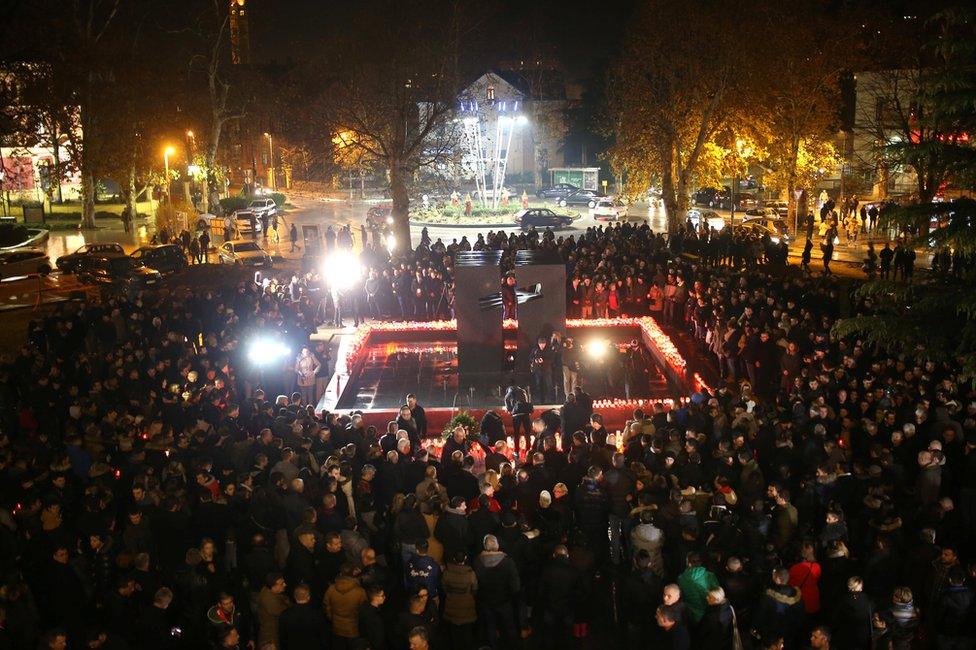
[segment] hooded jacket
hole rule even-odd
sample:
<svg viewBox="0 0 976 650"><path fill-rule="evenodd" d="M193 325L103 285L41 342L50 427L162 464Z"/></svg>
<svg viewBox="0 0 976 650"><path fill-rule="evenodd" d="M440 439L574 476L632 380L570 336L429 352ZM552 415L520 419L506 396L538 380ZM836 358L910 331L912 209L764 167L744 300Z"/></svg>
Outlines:
<svg viewBox="0 0 976 650"><path fill-rule="evenodd" d="M800 626L804 612L800 590L795 587L787 585L773 585L765 590L761 599L753 620L753 626L763 637L770 636L781 636L789 642L795 635Z"/></svg>
<svg viewBox="0 0 976 650"><path fill-rule="evenodd" d="M474 569L477 579L479 601L485 605L495 607L511 602L521 589L519 574L514 561L504 553L499 551L495 552L484 551L480 554L474 564Z"/></svg>
<svg viewBox="0 0 976 650"><path fill-rule="evenodd" d="M693 620L696 624L702 617L707 606L707 595L709 590L720 585L714 574L703 567L688 567L676 580L681 590L682 599L686 602Z"/></svg>
<svg viewBox="0 0 976 650"><path fill-rule="evenodd" d="M474 623L477 619L475 596L478 589L478 582L474 570L468 566L449 563L442 576L442 584L445 595L445 603L443 615L444 620L453 625L461 625Z"/></svg>
<svg viewBox="0 0 976 650"><path fill-rule="evenodd" d="M354 638L359 636L358 623L358 612L360 607L366 600L365 591L354 578L347 576L339 576L326 592L324 600L325 613L332 623L333 632L338 636L346 638Z"/></svg>

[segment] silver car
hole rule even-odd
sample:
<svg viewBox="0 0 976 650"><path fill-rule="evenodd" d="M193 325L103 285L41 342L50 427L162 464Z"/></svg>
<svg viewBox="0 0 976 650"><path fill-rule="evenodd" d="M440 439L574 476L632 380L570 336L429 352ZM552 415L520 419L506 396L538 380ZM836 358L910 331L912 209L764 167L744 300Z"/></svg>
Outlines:
<svg viewBox="0 0 976 650"><path fill-rule="evenodd" d="M0 252L0 278L6 278L48 273L52 269L49 258L44 250L27 248Z"/></svg>

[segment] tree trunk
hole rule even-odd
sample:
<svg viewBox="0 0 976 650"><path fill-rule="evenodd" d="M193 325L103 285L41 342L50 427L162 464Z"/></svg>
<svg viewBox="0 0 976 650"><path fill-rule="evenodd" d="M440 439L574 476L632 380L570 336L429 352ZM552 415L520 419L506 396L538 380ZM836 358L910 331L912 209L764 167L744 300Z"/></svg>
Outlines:
<svg viewBox="0 0 976 650"><path fill-rule="evenodd" d="M682 191L682 184L679 177L676 188L675 169L673 163L673 147L667 144L662 149L662 198L666 212L668 232L673 233L677 231L681 225L683 212L681 197ZM687 199L683 203L686 210Z"/></svg>
<svg viewBox="0 0 976 650"><path fill-rule="evenodd" d="M82 219L80 227L83 229L96 229L94 218L95 206L95 181L94 176L89 170L85 169L81 173L82 214Z"/></svg>
<svg viewBox="0 0 976 650"><path fill-rule="evenodd" d="M796 172L798 155L799 139L794 136L791 142L790 156L787 164L789 168L787 172L788 210L787 223L792 220L794 227L794 236L798 235L798 225L797 204L795 196L796 178Z"/></svg>
<svg viewBox="0 0 976 650"><path fill-rule="evenodd" d="M55 127L51 137L52 148L53 170L54 179L52 179L55 184L55 198L58 203L63 203L62 182L62 165L60 157L60 137Z"/></svg>
<svg viewBox="0 0 976 650"><path fill-rule="evenodd" d="M126 191L126 204L128 207L133 225L138 214L137 209L137 200L138 198L136 182L136 167L134 161L129 167Z"/></svg>
<svg viewBox="0 0 976 650"><path fill-rule="evenodd" d="M393 203L392 211L393 225L393 231L398 251L404 251L412 248L409 220L409 197L406 183L407 175L397 162L390 166L390 190Z"/></svg>

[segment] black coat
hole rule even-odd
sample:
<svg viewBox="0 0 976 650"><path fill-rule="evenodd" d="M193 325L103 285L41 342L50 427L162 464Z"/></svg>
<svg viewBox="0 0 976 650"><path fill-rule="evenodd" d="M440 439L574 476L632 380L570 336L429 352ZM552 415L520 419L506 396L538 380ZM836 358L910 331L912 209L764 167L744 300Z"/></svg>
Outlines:
<svg viewBox="0 0 976 650"><path fill-rule="evenodd" d="M386 650L389 646L386 637L385 625L382 614L379 609L375 608L367 602L361 605L359 611L359 627L360 637L366 641L370 650Z"/></svg>
<svg viewBox="0 0 976 650"><path fill-rule="evenodd" d="M584 531L592 532L601 530L605 533L608 523L609 501L606 494L596 482L585 478L575 492L575 507L577 523Z"/></svg>
<svg viewBox="0 0 976 650"><path fill-rule="evenodd" d="M833 645L842 648L848 648L852 650L865 650L871 647L872 620L872 609L869 597L864 592L859 593L849 593L836 603L830 621L830 625L833 636Z"/></svg>
<svg viewBox="0 0 976 650"><path fill-rule="evenodd" d="M571 564L568 558L555 557L544 568L540 577L538 587L539 602L540 609L557 614L575 611L580 595L581 574L579 569Z"/></svg>
<svg viewBox="0 0 976 650"><path fill-rule="evenodd" d="M283 611L278 622L280 650L307 650L323 649L328 647L328 625L321 607L310 602L305 604L296 604Z"/></svg>
<svg viewBox="0 0 976 650"><path fill-rule="evenodd" d="M726 602L719 605L708 605L704 614L699 623L698 634L698 646L710 650L732 650L732 607Z"/></svg>
<svg viewBox="0 0 976 650"><path fill-rule="evenodd" d="M521 584L518 570L513 560L503 553L499 552L490 553L485 552L478 557L474 564L474 568L478 581L478 600L485 605L494 607L513 602L515 597L521 590Z"/></svg>
<svg viewBox="0 0 976 650"><path fill-rule="evenodd" d="M440 541L444 549L444 559L452 562L457 552L468 552L473 543L473 539L469 523L465 515L446 509L443 514L439 517L433 532L435 538Z"/></svg>

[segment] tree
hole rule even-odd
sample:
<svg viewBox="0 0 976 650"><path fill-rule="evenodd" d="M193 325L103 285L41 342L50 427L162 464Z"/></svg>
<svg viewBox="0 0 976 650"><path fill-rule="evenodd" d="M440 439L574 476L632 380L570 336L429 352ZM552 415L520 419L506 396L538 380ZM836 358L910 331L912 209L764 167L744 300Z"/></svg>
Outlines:
<svg viewBox="0 0 976 650"><path fill-rule="evenodd" d="M647 184L652 177L660 178L670 230L682 224L690 189L696 177L715 171L703 168L706 149L717 133L731 123L744 124L750 116L747 107L752 98L758 70L756 49L742 46L755 40L748 34L748 21L740 21L738 16L750 14L750 9L730 0L691 4L677 0L650 0L634 17L621 58L610 75L610 119L616 129L616 140L609 155L616 169L626 171L630 183ZM722 156L712 156L709 160L721 160Z"/></svg>
<svg viewBox="0 0 976 650"><path fill-rule="evenodd" d="M767 186L772 181L787 190L790 221L795 224L797 205L795 190L808 188L828 169L833 169L839 161L831 141L838 128L842 77L858 58L858 22L853 16L828 14L819 0L801 0L783 4L764 14L770 38L762 42L768 53L763 58L768 67L763 78L767 80L763 93L766 123L769 133L769 154L766 161L774 173L765 179Z"/></svg>
<svg viewBox="0 0 976 650"><path fill-rule="evenodd" d="M236 90L229 64L230 30L230 15L223 2L212 0L212 5L202 13L192 34L196 42L196 52L190 59L191 77L196 73L202 74L205 90L202 95L206 100L206 110L202 112L205 129L203 164L203 172L205 179L205 190L202 194L202 209L206 212L210 210L210 204L215 203L218 192L217 181L219 177L216 167L222 137L227 126L246 116L246 101Z"/></svg>
<svg viewBox="0 0 976 650"><path fill-rule="evenodd" d="M394 233L397 241L410 245L409 215L409 187L417 171L435 167L454 153L460 134L459 126L453 119L458 95L467 72L461 52L476 38L471 26L474 9L452 0L423 0L407 3L390 0L373 0L359 4L357 14L345 24L369 26L370 47L363 48L360 34L352 30L338 36L334 42L335 52L330 61L333 83L322 98L333 134L345 134L344 149L363 152L363 160L387 171L393 205Z"/></svg>
<svg viewBox="0 0 976 650"><path fill-rule="evenodd" d="M927 49L931 62L918 76L917 140L894 143L885 153L895 162L925 168L927 177L918 182L928 192L928 185L939 175L949 191L954 186L972 191L976 173L976 153L969 136L976 132L976 14L970 6L957 6L939 12L929 21L934 33ZM869 282L859 290L860 297L870 302L873 311L840 321L834 329L837 336L858 337L877 350L889 352L910 351L936 359L954 358L962 362L965 374L976 382L976 279L971 263L964 272L960 267L919 284L884 281ZM923 199L920 191L918 203L886 211L881 223L917 235L906 244L942 251L942 258L963 260L976 254L976 200L966 197L938 203ZM933 221L939 226L929 232Z"/></svg>

